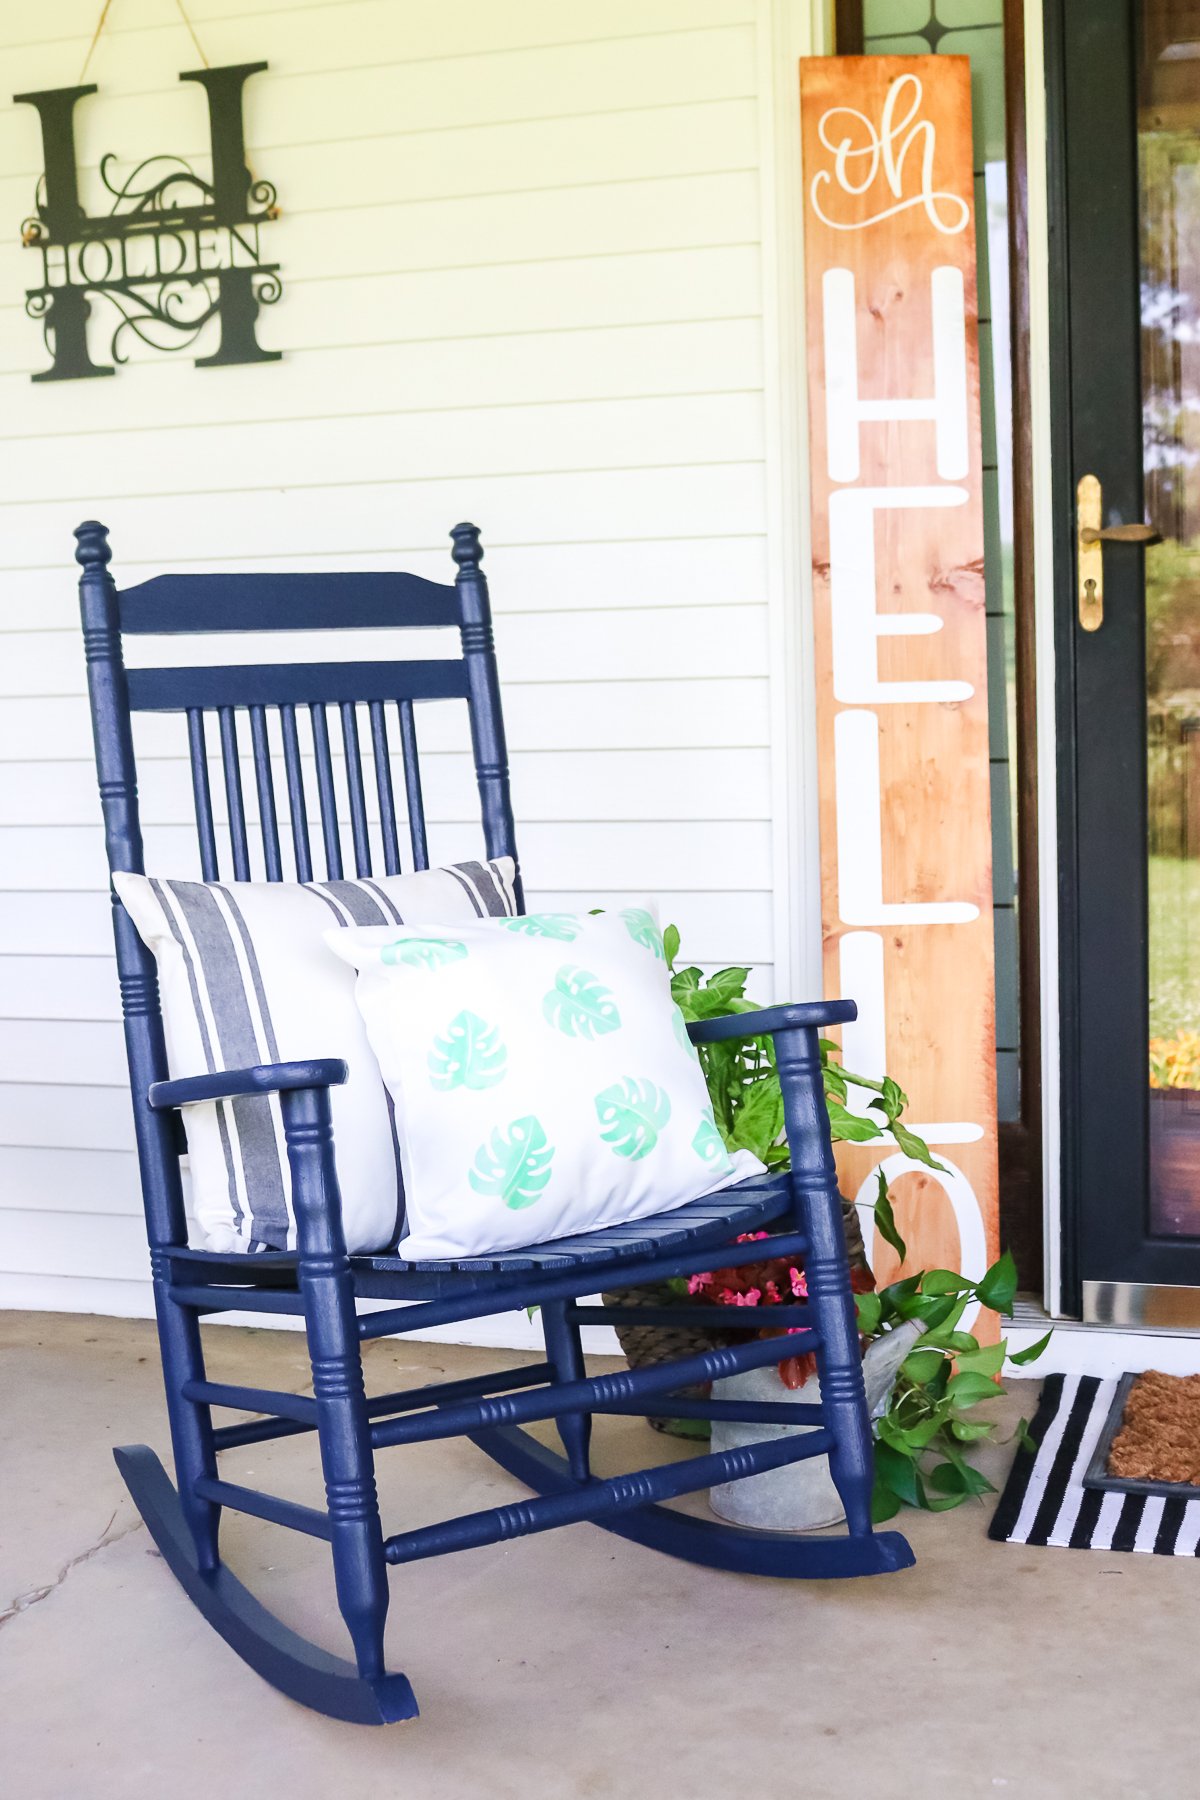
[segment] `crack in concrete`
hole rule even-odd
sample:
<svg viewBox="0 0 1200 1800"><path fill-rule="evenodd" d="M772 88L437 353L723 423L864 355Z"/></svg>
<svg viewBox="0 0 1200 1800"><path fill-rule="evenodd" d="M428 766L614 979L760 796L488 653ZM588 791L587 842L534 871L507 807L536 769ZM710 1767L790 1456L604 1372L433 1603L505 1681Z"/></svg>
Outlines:
<svg viewBox="0 0 1200 1800"><path fill-rule="evenodd" d="M0 1613L0 1629L47 1598L58 1590L75 1569L135 1532L144 1528L142 1519L138 1518L121 1530L110 1535L117 1513L116 1508L95 1542L66 1562L52 1581L43 1586L17 1596L8 1608Z"/></svg>

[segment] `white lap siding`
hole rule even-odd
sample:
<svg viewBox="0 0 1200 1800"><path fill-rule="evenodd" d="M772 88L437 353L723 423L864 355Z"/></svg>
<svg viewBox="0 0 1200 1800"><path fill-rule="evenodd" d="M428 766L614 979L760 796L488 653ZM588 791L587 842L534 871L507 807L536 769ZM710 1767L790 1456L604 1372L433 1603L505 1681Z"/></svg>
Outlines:
<svg viewBox="0 0 1200 1800"><path fill-rule="evenodd" d="M129 363L107 380L31 383L47 354L23 302L40 260L18 242L42 163L38 117L30 106L0 106L0 579L0 1305L145 1312L148 1289L73 579L71 528L88 516L110 525L119 583L173 569L401 567L448 579L448 526L466 517L481 526L492 580L521 848L531 904L588 907L654 896L699 962L752 964L755 993L775 993L780 781L771 742L773 647L779 640L768 483L771 325L764 311L769 86L777 79L768 0L344 0L337 5L188 0L208 63L269 62L244 90L248 153L255 173L277 185L282 217L262 229L263 254L280 263L284 297L259 317L261 344L284 353L282 362L207 370L132 343ZM170 0L121 0L95 47L76 119L84 204L100 209L99 156L111 150L125 173L142 157L170 150L205 163L204 96L177 76L199 60ZM0 95L73 85L95 24L96 0L45 0L0 18ZM195 873L187 766L173 724L152 721L139 776L150 866L175 876ZM421 726L435 857L472 849L467 739L459 726L427 717ZM107 361L107 309L95 302L93 355Z"/></svg>

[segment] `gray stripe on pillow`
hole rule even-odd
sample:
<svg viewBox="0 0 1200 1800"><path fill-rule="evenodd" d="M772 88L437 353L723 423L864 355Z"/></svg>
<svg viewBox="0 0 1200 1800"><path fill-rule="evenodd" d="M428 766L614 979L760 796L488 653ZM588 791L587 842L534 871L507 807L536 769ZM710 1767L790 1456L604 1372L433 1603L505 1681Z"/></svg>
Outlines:
<svg viewBox="0 0 1200 1800"><path fill-rule="evenodd" d="M374 881L363 878L362 885L377 897L387 916L387 921L399 925L403 925L405 921L390 898Z"/></svg>
<svg viewBox="0 0 1200 1800"><path fill-rule="evenodd" d="M497 861L493 859L489 859L487 866L494 878L503 899L504 912L506 916L513 916L515 912L515 899L509 884L505 879Z"/></svg>
<svg viewBox="0 0 1200 1800"><path fill-rule="evenodd" d="M448 866L445 872L452 876L459 884L467 895L477 916L484 917L484 911L474 887L465 872L465 866Z"/></svg>
<svg viewBox="0 0 1200 1800"><path fill-rule="evenodd" d="M195 945L218 1034L223 1067L234 1069L257 1065L262 1059L250 1013L242 974L229 925L208 888L201 884L169 882L164 885L173 894L185 916ZM287 1247L289 1224L278 1145L270 1101L264 1096L238 1096L230 1104L237 1137L246 1193L251 1207L252 1236L281 1250Z"/></svg>
<svg viewBox="0 0 1200 1800"><path fill-rule="evenodd" d="M491 916L506 916L508 912L504 891L490 868L477 861L470 861L459 865L474 883L484 905L486 913Z"/></svg>
<svg viewBox="0 0 1200 1800"><path fill-rule="evenodd" d="M316 884L317 890L335 898L350 915L352 923L363 926L384 925L391 922L377 899L366 890L368 884L351 880L339 880Z"/></svg>
<svg viewBox="0 0 1200 1800"><path fill-rule="evenodd" d="M201 1004L197 976L191 952L174 915L173 907L159 881L151 877L149 884L159 904L170 931L181 953L188 978L194 1012L208 1070L215 1073L216 1066L206 1020ZM240 1233L244 1217L239 1198L232 1150L225 1111L225 1103L218 1102L215 1109L217 1123L226 1169L229 1196L236 1230ZM184 1114L184 1130L186 1139L186 1113Z"/></svg>

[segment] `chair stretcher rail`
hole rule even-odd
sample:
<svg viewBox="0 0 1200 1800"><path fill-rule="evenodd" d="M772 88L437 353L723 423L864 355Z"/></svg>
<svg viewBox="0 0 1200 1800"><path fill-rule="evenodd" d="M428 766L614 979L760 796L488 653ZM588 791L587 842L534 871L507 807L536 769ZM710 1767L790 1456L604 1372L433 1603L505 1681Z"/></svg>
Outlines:
<svg viewBox="0 0 1200 1800"><path fill-rule="evenodd" d="M374 1448L409 1442L421 1442L495 1428L546 1420L582 1410L600 1409L609 1402L625 1403L779 1361L782 1340L773 1338L710 1350L644 1369L630 1370L568 1382L557 1382L549 1389L445 1406L416 1416L385 1421L372 1427L371 1435Z"/></svg>
<svg viewBox="0 0 1200 1800"><path fill-rule="evenodd" d="M367 1416L377 1418L458 1400L548 1383L552 1374L551 1364L544 1362L507 1370L367 1398ZM272 1416L238 1425L217 1428L213 1434L215 1447L218 1451L300 1434L317 1428L315 1414L307 1421L280 1416Z"/></svg>
<svg viewBox="0 0 1200 1800"><path fill-rule="evenodd" d="M827 1453L833 1444L830 1432L820 1428L800 1436L782 1438L611 1478L587 1481L571 1492L541 1497L467 1515L391 1537L385 1542L384 1553L389 1564L407 1563L453 1550L472 1548L644 1506L728 1481Z"/></svg>

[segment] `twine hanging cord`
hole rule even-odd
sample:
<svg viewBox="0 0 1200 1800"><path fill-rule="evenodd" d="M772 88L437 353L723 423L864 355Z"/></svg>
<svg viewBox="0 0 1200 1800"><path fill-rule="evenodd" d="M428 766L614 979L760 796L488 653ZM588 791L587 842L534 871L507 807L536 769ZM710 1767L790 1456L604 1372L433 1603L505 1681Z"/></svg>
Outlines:
<svg viewBox="0 0 1200 1800"><path fill-rule="evenodd" d="M113 4L113 0L105 0L82 67L77 85L82 86L89 66ZM211 66L200 42L191 20L186 11L183 0L176 0L176 6L180 16L191 38L201 62L206 69Z"/></svg>

